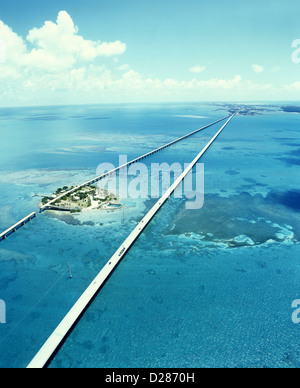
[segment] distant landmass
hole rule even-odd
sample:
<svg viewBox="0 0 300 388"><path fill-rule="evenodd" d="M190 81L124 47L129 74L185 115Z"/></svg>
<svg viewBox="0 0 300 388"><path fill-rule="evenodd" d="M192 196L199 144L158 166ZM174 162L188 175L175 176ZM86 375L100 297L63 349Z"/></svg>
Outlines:
<svg viewBox="0 0 300 388"><path fill-rule="evenodd" d="M225 104L221 103L223 104L213 104L221 107L220 108L216 110L222 110L227 109L227 110L229 114L236 114L246 116L255 116L264 114L266 112L272 112L279 111L277 110L282 108L281 107L273 105L265 105L245 104Z"/></svg>
<svg viewBox="0 0 300 388"><path fill-rule="evenodd" d="M298 106L282 106L281 108L284 112L293 113L300 113L300 107Z"/></svg>

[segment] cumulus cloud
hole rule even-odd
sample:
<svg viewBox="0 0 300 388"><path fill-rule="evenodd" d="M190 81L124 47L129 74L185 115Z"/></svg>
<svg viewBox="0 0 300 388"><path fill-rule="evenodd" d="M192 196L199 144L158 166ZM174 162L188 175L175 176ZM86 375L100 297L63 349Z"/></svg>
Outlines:
<svg viewBox="0 0 300 388"><path fill-rule="evenodd" d="M92 62L98 57L102 56L107 57L119 55L123 54L126 50L126 44L119 41L113 42L105 42L86 40L78 34L79 31L69 14L65 11L61 11L58 15L56 23L49 21L45 22L44 26L40 28L35 28L30 31L27 37L27 41L36 47L31 52L26 55L25 60L27 65L39 68L53 70L65 68L71 68L77 63Z"/></svg>
<svg viewBox="0 0 300 388"><path fill-rule="evenodd" d="M6 49L4 41L0 39L0 63L4 64L6 61Z"/></svg>
<svg viewBox="0 0 300 388"><path fill-rule="evenodd" d="M50 21L46 21L43 27L30 30L25 40L12 31L12 29L0 21L0 31L2 54L2 64L5 51L5 63L18 67L25 66L29 69L41 69L45 71L59 71L72 68L76 65L93 62L97 57L108 57L122 55L126 50L126 44L119 41L111 42L104 42L87 40L78 34L79 31L69 14L65 11L61 11L58 15L56 23Z"/></svg>
<svg viewBox="0 0 300 388"><path fill-rule="evenodd" d="M118 67L119 72L120 71L126 71L130 70L130 66L127 64L125 64Z"/></svg>
<svg viewBox="0 0 300 388"><path fill-rule="evenodd" d="M206 67L205 66L201 66L197 65L198 66L195 66L191 68L190 67L190 72L195 73L201 73L206 70Z"/></svg>
<svg viewBox="0 0 300 388"><path fill-rule="evenodd" d="M7 105L28 105L70 103L86 103L124 101L159 100L215 98L223 97L228 99L231 93L247 90L255 90L258 86L243 81L241 76L237 75L227 79L214 78L207 80L201 80L199 76L189 80L180 80L169 78L160 79L137 72L128 64L118 65L117 58L126 51L126 44L120 41L106 42L88 40L79 34L79 29L74 23L70 15L65 11L60 11L56 21L47 21L40 27L31 29L25 38L18 35L0 20L0 36L2 51L0 66L0 103ZM195 66L190 69L191 73L199 74L205 70L205 66ZM106 60L111 57L111 61Z"/></svg>
<svg viewBox="0 0 300 388"><path fill-rule="evenodd" d="M0 35L1 43L2 59L2 63L4 62L13 65L18 65L22 62L22 58L25 53L27 48L25 43L22 38L12 31L12 29L6 25L0 20Z"/></svg>
<svg viewBox="0 0 300 388"><path fill-rule="evenodd" d="M253 69L255 73L262 73L264 71L264 67L260 65L256 64L253 64L252 66L252 70Z"/></svg>
<svg viewBox="0 0 300 388"><path fill-rule="evenodd" d="M131 70L124 74L122 78L117 82L120 89L125 89L132 88L139 89L142 93L145 91L155 91L167 95L172 95L177 92L180 95L187 92L204 93L208 91L217 90L217 91L233 89L239 87L242 80L242 76L238 75L231 79L225 80L220 79L200 80L195 79L188 81L183 80L181 81L169 78L164 80L148 78L144 79L141 74Z"/></svg>
<svg viewBox="0 0 300 388"><path fill-rule="evenodd" d="M284 88L286 91L300 91L300 82L298 81L295 82L291 84L285 85Z"/></svg>
<svg viewBox="0 0 300 388"><path fill-rule="evenodd" d="M24 38L15 33L10 27L0 20L0 103L9 105L22 104L32 104L51 103L57 99L62 92L71 94L82 89L87 91L96 87L101 90L106 80L107 86L112 73L103 66L103 61L111 56L112 60L126 52L126 44L120 41L110 42L105 42L88 40L81 36L70 15L65 11L60 11L56 21L47 21L39 28L32 28ZM51 94L51 101L45 101Z"/></svg>

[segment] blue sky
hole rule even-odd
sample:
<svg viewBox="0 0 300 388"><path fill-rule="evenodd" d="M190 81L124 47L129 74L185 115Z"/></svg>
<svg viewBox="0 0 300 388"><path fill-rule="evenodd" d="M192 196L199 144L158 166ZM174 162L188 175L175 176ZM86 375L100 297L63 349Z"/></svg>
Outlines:
<svg viewBox="0 0 300 388"><path fill-rule="evenodd" d="M229 100L245 101L266 100L300 100L300 64L292 62L292 42L300 37L300 2L295 0L280 1L268 0L247 2L242 0L151 0L62 0L42 1L33 0L21 1L12 0L0 3L0 47L6 46L5 61L0 57L0 86L2 90L0 103L22 105L27 104L76 103L148 101L196 101ZM81 53L75 47L80 47Z"/></svg>

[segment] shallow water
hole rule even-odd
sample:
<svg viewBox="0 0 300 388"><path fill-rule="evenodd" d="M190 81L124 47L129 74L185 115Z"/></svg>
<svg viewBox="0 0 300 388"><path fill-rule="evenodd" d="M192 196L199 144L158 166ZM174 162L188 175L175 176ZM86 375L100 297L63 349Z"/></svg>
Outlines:
<svg viewBox="0 0 300 388"><path fill-rule="evenodd" d="M300 141L297 115L275 112L261 116L235 117L201 161L205 163L205 203L202 209L195 211L186 210L184 200L171 198L151 223L102 290L56 356L50 366L95 367L166 367L237 366L300 367L299 327L291 322L291 302L299 297L299 177L297 160ZM37 209L39 199L30 197L35 193L50 194L63 185L77 184L94 176L99 163L108 162L118 165L119 154L126 154L130 160L227 114L213 106L194 104L175 104L160 106L107 106L40 108L2 110L1 127L0 213L0 226L3 230L25 215ZM107 212L84 213L77 217L42 215L0 245L0 296L7 304L7 325L0 325L0 366L25 367L76 300L154 202L129 199L121 201L124 209ZM219 128L219 124L145 160L148 166L155 162L190 162ZM71 266L73 278L69 279L68 262Z"/></svg>

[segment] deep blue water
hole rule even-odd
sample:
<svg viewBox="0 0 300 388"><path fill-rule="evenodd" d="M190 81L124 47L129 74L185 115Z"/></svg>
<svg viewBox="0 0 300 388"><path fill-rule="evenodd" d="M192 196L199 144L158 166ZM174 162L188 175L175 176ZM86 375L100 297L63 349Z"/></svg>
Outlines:
<svg viewBox="0 0 300 388"><path fill-rule="evenodd" d="M51 363L53 367L300 367L300 326L291 323L292 301L300 298L300 273L299 146L298 114L274 112L259 116L236 116L200 162L205 163L205 204L201 210L186 210L184 200L171 198L157 215L98 295ZM4 109L0 110L0 229L4 230L26 214L37 209L39 200L33 193L50 194L59 187L79 183L95 176L98 163L109 162L118 165L119 154L132 159L226 115L220 106L193 104L60 107ZM25 367L70 308L154 202L141 200L124 200L124 211L82 215L75 219L66 217L60 219L44 214L0 244L0 299L6 300L8 324L0 325L0 367ZM145 160L146 164L161 162L189 163L223 124L218 124ZM69 280L68 263L71 264L73 278Z"/></svg>

